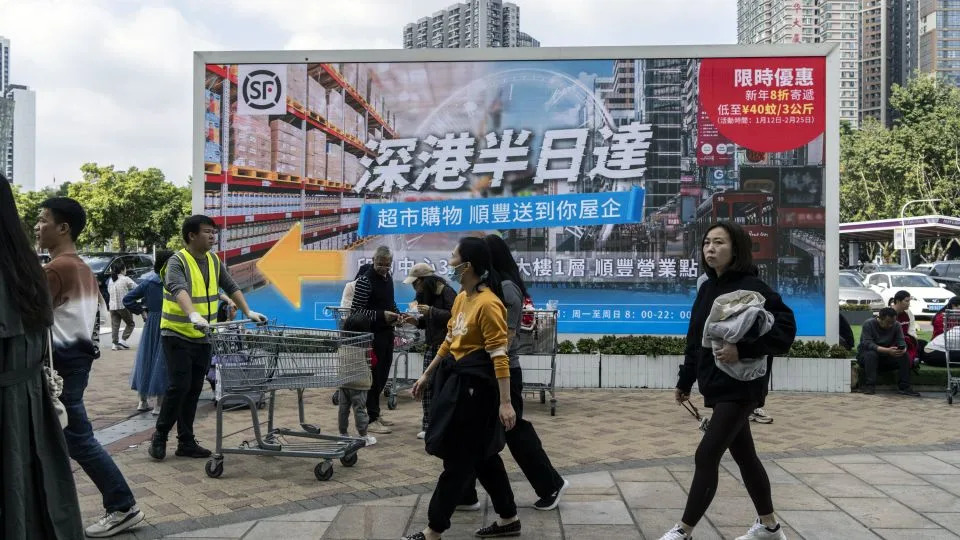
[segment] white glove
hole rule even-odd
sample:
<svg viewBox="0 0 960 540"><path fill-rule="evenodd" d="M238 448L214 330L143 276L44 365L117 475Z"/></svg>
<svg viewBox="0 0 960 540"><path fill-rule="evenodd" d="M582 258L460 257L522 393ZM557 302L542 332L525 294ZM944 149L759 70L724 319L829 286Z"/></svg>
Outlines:
<svg viewBox="0 0 960 540"><path fill-rule="evenodd" d="M249 311L246 316L251 320L258 323L267 323L267 317L260 313L253 311Z"/></svg>
<svg viewBox="0 0 960 540"><path fill-rule="evenodd" d="M190 321L196 328L201 329L206 329L210 327L210 323L197 312L192 312L189 316Z"/></svg>

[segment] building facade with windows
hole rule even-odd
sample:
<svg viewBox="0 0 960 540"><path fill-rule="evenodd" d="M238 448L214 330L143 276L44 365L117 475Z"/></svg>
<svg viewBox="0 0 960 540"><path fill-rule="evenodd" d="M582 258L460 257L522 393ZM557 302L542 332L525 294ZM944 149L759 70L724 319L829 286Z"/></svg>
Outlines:
<svg viewBox="0 0 960 540"><path fill-rule="evenodd" d="M520 30L519 19L519 7L515 4L498 0L473 0L463 3L456 3L403 27L403 47L407 49L424 48L473 48L496 47L539 47L539 41Z"/></svg>

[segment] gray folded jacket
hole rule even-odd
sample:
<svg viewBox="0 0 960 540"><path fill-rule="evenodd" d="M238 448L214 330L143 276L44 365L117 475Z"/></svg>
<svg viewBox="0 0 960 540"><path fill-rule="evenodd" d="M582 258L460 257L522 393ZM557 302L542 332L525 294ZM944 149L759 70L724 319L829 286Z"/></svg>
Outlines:
<svg viewBox="0 0 960 540"><path fill-rule="evenodd" d="M771 330L774 320L773 315L764 309L765 298L755 291L740 290L718 296L715 300L705 324L702 339L702 346L711 348L715 352L722 347L723 342L734 343L750 343ZM767 372L766 356L758 358L740 358L738 362L727 364L715 359L716 366L734 379L748 381L763 377Z"/></svg>

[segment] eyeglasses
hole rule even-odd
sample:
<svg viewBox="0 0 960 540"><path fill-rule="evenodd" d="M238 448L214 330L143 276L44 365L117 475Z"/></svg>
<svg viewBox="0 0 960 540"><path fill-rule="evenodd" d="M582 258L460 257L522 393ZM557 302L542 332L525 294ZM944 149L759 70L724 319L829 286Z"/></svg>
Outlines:
<svg viewBox="0 0 960 540"><path fill-rule="evenodd" d="M688 400L685 400L680 403L694 418L700 422L699 430L705 433L708 427L710 418L704 417L699 413L699 411L693 403Z"/></svg>

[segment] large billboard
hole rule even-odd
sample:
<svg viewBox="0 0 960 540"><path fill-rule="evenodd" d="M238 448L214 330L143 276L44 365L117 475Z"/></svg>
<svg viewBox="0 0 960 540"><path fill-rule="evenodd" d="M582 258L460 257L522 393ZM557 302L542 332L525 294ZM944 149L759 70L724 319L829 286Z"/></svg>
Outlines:
<svg viewBox="0 0 960 540"><path fill-rule="evenodd" d="M481 51L348 51L313 53L197 53L194 207L220 224L219 253L256 308L290 325L328 326L344 285L380 244L392 248L398 305L413 299L414 291L400 282L415 263L426 262L446 274L451 250L462 235L500 234L509 244L537 306L557 301L561 333L685 334L700 268L699 241L710 223L728 218L742 224L754 240L754 260L762 277L782 294L798 316L800 336L830 336L836 305L824 300L835 281L827 270L836 268L837 120L829 106L828 46L728 47L485 50Z"/></svg>

